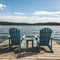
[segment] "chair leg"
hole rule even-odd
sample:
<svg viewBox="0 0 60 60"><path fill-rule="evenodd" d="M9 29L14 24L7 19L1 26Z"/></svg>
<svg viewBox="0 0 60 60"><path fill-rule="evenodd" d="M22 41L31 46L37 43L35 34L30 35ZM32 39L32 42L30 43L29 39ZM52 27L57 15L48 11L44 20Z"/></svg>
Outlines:
<svg viewBox="0 0 60 60"><path fill-rule="evenodd" d="M41 52L40 46L38 45L39 52Z"/></svg>
<svg viewBox="0 0 60 60"><path fill-rule="evenodd" d="M39 52L41 52L40 46L39 48Z"/></svg>
<svg viewBox="0 0 60 60"><path fill-rule="evenodd" d="M24 42L22 40L19 44L19 47L18 52L21 52L21 48L22 48Z"/></svg>
<svg viewBox="0 0 60 60"><path fill-rule="evenodd" d="M21 46L19 45L18 53L19 52L21 52Z"/></svg>
<svg viewBox="0 0 60 60"><path fill-rule="evenodd" d="M26 51L28 51L28 41L26 41Z"/></svg>
<svg viewBox="0 0 60 60"><path fill-rule="evenodd" d="M51 51L52 54L54 52L52 46L48 45L48 46Z"/></svg>
<svg viewBox="0 0 60 60"><path fill-rule="evenodd" d="M13 46L9 44L7 51L10 51L11 50L11 46Z"/></svg>

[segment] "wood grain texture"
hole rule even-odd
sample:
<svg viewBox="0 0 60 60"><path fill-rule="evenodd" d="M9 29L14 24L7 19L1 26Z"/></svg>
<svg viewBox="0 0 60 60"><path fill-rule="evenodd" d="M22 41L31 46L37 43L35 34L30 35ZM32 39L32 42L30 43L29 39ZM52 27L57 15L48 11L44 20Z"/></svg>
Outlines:
<svg viewBox="0 0 60 60"><path fill-rule="evenodd" d="M18 46L17 45L12 47L12 50L9 52L6 51L6 50L8 46L8 40L6 40L2 43L0 43L0 60L6 60L4 59L9 60L60 60L60 44L56 43L53 39L53 43L54 53L51 53L48 47L45 46L41 46L42 49L41 53L39 53L37 48L36 47L36 41L34 41L34 48L32 50L31 43L30 41L29 43L29 49L28 47L29 51L27 53L26 48L26 39L24 42L24 46L22 48L22 52L20 53L17 52L18 48Z"/></svg>

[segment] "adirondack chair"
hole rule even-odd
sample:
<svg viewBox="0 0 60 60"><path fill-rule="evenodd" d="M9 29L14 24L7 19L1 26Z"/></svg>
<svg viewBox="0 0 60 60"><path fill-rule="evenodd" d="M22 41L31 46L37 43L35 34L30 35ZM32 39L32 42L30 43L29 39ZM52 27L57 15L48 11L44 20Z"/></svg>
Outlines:
<svg viewBox="0 0 60 60"><path fill-rule="evenodd" d="M8 36L9 42L9 46L7 50L7 51L11 51L10 50L13 44L14 45L19 45L18 53L19 52L21 52L21 48L22 48L25 36L25 35L22 37L20 37L20 30L16 28L10 28L9 31L10 36Z"/></svg>
<svg viewBox="0 0 60 60"><path fill-rule="evenodd" d="M54 38L51 38L52 30L49 28L44 28L40 30L40 34L39 39L36 35L35 37L37 40L37 46L39 49L39 53L41 51L40 46L48 46L51 51L52 54L53 52L52 43L52 39Z"/></svg>

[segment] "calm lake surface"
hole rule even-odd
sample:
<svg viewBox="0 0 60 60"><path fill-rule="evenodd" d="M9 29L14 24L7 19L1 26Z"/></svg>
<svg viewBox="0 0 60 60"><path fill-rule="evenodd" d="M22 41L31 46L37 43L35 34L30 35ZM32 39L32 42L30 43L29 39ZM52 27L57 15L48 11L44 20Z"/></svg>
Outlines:
<svg viewBox="0 0 60 60"><path fill-rule="evenodd" d="M24 35L39 35L39 30L46 27L51 28L53 31L52 36L54 36L56 38L60 39L60 26L45 26L47 25L34 26L26 25L28 26L24 25L25 26L19 25L0 25L0 33L9 33L9 29L13 27L20 29L20 32L21 36ZM6 37L10 34L0 34L0 40L5 36Z"/></svg>

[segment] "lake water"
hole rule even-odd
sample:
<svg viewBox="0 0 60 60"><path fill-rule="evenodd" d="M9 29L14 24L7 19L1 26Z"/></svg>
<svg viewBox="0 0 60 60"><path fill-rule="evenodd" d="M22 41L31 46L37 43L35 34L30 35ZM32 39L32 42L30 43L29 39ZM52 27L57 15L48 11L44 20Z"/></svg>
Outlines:
<svg viewBox="0 0 60 60"><path fill-rule="evenodd" d="M44 25L38 26L33 26L27 25L29 26L24 25L26 26L16 25L0 25L0 33L9 33L9 29L13 27L20 29L21 33L21 37L23 35L39 35L39 30L46 27L51 28L53 30L52 37L53 35L56 39L58 37L60 40L60 26L48 26ZM0 40L2 36L3 39L3 36L7 37L9 35L7 34L0 34Z"/></svg>

